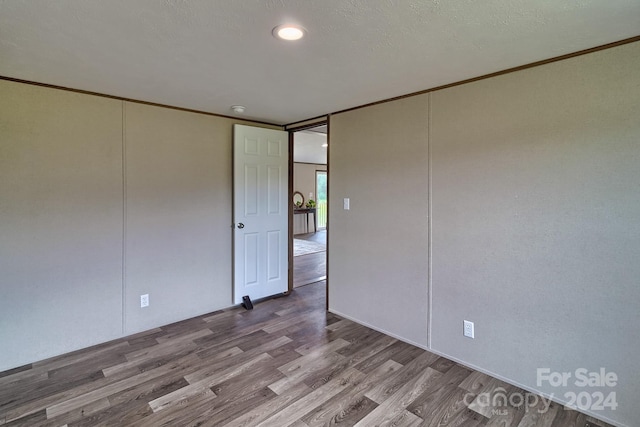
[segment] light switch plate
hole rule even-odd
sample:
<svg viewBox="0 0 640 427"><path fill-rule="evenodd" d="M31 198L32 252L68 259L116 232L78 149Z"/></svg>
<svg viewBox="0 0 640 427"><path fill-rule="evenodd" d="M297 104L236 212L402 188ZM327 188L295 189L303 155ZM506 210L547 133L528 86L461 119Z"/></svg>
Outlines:
<svg viewBox="0 0 640 427"><path fill-rule="evenodd" d="M349 210L350 208L350 199L348 198L344 198L343 204L344 208L344 210Z"/></svg>

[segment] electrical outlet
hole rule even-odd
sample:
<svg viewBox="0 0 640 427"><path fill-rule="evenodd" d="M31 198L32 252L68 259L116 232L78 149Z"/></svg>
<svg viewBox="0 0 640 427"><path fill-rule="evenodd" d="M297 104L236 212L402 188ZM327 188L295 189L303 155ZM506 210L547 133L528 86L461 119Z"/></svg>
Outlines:
<svg viewBox="0 0 640 427"><path fill-rule="evenodd" d="M343 206L344 210L350 210L350 199L348 198L344 198L343 202Z"/></svg>
<svg viewBox="0 0 640 427"><path fill-rule="evenodd" d="M140 296L140 306L141 308L148 307L149 305L149 295L147 294L145 294Z"/></svg>
<svg viewBox="0 0 640 427"><path fill-rule="evenodd" d="M463 325L463 332L464 336L474 339L474 323L470 321L464 320Z"/></svg>

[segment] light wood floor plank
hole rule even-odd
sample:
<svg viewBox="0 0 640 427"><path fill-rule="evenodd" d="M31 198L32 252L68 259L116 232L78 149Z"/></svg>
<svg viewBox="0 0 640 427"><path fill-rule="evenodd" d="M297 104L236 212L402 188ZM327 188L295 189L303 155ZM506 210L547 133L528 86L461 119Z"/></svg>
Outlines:
<svg viewBox="0 0 640 427"><path fill-rule="evenodd" d="M222 406L215 405L201 413L198 418L200 427L215 427L227 424L233 420L259 405L272 399L276 396L272 391L265 387L258 390L241 394L235 399L230 401Z"/></svg>
<svg viewBox="0 0 640 427"><path fill-rule="evenodd" d="M248 427L257 425L272 415L277 413L310 393L311 389L303 383L297 383L294 387L290 388L275 398L251 410L226 424L227 427Z"/></svg>
<svg viewBox="0 0 640 427"><path fill-rule="evenodd" d="M357 422L379 405L364 395L367 391L378 384L383 382L389 377L399 370L403 366L392 360L389 360L374 371L367 375L356 385L352 388L346 390L335 396L306 415L302 420L311 427L326 425L327 421L337 424L350 425Z"/></svg>
<svg viewBox="0 0 640 427"><path fill-rule="evenodd" d="M287 426L292 424L297 420L341 391L356 384L365 375L355 369L351 368L343 372L340 377L335 378L323 386L317 389L289 405L256 426Z"/></svg>
<svg viewBox="0 0 640 427"><path fill-rule="evenodd" d="M277 394L281 394L290 388L304 381L308 376L312 375L319 370L329 367L338 362L344 359L344 357L335 353L332 353L315 358L313 364L297 364L286 369L282 367L278 369L286 376L268 387ZM297 362L297 358L294 362Z"/></svg>
<svg viewBox="0 0 640 427"><path fill-rule="evenodd" d="M76 396L59 403L54 404L46 408L47 417L52 418L58 415L81 407L85 405L134 386L137 384L165 375L177 370L183 371L198 362L192 357L188 357L180 360L140 374L99 388Z"/></svg>
<svg viewBox="0 0 640 427"><path fill-rule="evenodd" d="M416 398L407 409L425 419L436 419L440 410L442 405L447 405L450 399L452 394L458 395L459 390L463 392L462 398L469 402L476 396L471 393L470 397L466 397L470 392L458 387L459 384L471 374L471 370L456 364L445 373L438 372L438 379L424 385L424 390L421 395Z"/></svg>
<svg viewBox="0 0 640 427"><path fill-rule="evenodd" d="M225 375L237 375L246 369L252 366L252 364L265 358L271 359L267 352L281 346L286 344L292 340L286 337L281 337L258 348L245 352L240 353L233 357L229 360L226 358L216 363L208 363L206 367L197 371L186 375L185 378L189 383L194 383L202 380L209 382L214 380L213 384L217 381L221 382L226 379ZM232 365L221 373L218 371L222 368L230 364ZM241 362L245 363L239 364Z"/></svg>
<svg viewBox="0 0 640 427"><path fill-rule="evenodd" d="M421 426L430 427L458 426L462 424L473 425L484 425L489 419L467 408L465 401L468 391L458 387L451 389L447 388L441 398L433 402L431 411L425 413L423 408L422 414L425 420ZM412 411L414 414L418 411Z"/></svg>
<svg viewBox="0 0 640 427"><path fill-rule="evenodd" d="M189 382L191 387L196 389L200 386L205 386L210 387L216 384L237 376L240 376L251 368L273 358L266 353L262 353L239 365L234 365L220 372L209 372L209 370L201 371L191 374L186 375L185 379ZM203 375L205 371L208 375Z"/></svg>
<svg viewBox="0 0 640 427"><path fill-rule="evenodd" d="M73 410L63 413L56 417L47 419L40 424L41 427L56 427L77 422L85 418L104 411L108 410L111 406L110 402L108 398L103 398Z"/></svg>
<svg viewBox="0 0 640 427"><path fill-rule="evenodd" d="M389 343L395 341L392 337L383 337L373 342L369 342L368 346L362 347L360 343L352 344L336 351L336 353L345 358L323 369L317 370L313 374L307 375L304 380L306 384L313 388L317 387L325 383L344 370L348 368L356 365L363 360L387 347ZM358 350L353 354L352 349ZM390 360L400 366L397 362Z"/></svg>
<svg viewBox="0 0 640 427"><path fill-rule="evenodd" d="M518 427L551 427L556 416L558 409L558 404L552 404L546 412L541 413L535 409L527 411L518 425Z"/></svg>
<svg viewBox="0 0 640 427"><path fill-rule="evenodd" d="M440 376L438 372L430 368L426 368L410 379L405 384L392 394L380 402L379 406L359 422L355 425L360 427L375 425L385 425L383 424L393 425L394 420L405 413L406 408L416 399L433 380L433 376ZM375 401L371 396L380 396L379 394L373 393L367 393L364 395Z"/></svg>
<svg viewBox="0 0 640 427"><path fill-rule="evenodd" d="M381 403L385 402L390 396L395 395L400 388L405 387L407 383L415 381L416 376L423 374L425 380L430 379L431 383L436 381L443 375L428 366L433 360L433 354L425 353L397 371L398 372L386 381L377 385L367 392L366 396L376 402Z"/></svg>
<svg viewBox="0 0 640 427"><path fill-rule="evenodd" d="M78 386L71 389L65 387L60 391L50 393L43 397L35 399L26 399L19 405L13 405L12 409L6 410L4 414L7 421L8 422L29 416L40 411L45 411L49 406L56 405L61 405L69 400L95 391L111 385L118 382L104 377L95 381ZM104 396L98 396L95 400L99 399ZM83 406L83 402L81 404L75 408Z"/></svg>
<svg viewBox="0 0 640 427"><path fill-rule="evenodd" d="M161 410L166 409L178 405L188 405L189 399L205 397L209 399L217 397L213 391L208 386L196 383L197 384L186 386L149 402L149 405L154 412L158 412Z"/></svg>

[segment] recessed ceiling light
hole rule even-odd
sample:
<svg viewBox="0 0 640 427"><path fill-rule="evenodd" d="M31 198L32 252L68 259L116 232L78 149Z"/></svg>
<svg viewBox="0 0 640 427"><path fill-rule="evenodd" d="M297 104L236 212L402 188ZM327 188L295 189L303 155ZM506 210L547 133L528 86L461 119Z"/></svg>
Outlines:
<svg viewBox="0 0 640 427"><path fill-rule="evenodd" d="M286 24L275 27L272 31L273 36L280 39L289 41L293 41L301 39L305 34L305 29L301 26L290 24Z"/></svg>
<svg viewBox="0 0 640 427"><path fill-rule="evenodd" d="M328 147L328 143L323 143L325 144L322 144L323 149L324 148Z"/></svg>
<svg viewBox="0 0 640 427"><path fill-rule="evenodd" d="M245 107L240 105L234 105L229 108L236 114L240 114L244 113L245 109Z"/></svg>

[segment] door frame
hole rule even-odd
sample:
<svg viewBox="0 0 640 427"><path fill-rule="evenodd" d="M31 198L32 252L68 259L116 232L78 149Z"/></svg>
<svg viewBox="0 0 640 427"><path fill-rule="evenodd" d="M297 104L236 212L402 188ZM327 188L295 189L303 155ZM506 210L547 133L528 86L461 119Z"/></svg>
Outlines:
<svg viewBox="0 0 640 427"><path fill-rule="evenodd" d="M326 167L327 177L329 177L330 164L329 157L331 145L330 142L330 114L328 115L305 121L284 126L284 130L289 131L289 202L293 199L294 185L293 181L294 169L294 133L325 125L327 126L327 163ZM294 218L293 203L289 203L289 216L288 220L289 226L289 264L288 293L293 292L293 241L294 237L293 230L293 222ZM330 238L329 234L329 219L330 205L327 203L327 217L326 230L327 234L326 241L326 308L328 311L329 305L329 242ZM327 181L327 200L329 200L330 188L329 178Z"/></svg>
<svg viewBox="0 0 640 427"><path fill-rule="evenodd" d="M294 188L293 186L294 168L293 154L294 140L294 131L288 130L289 157L288 174L289 174L288 183L289 186L288 191L288 270L288 295L293 291L293 275L294 271L293 264L293 240L294 236L293 225L293 202L292 204Z"/></svg>

